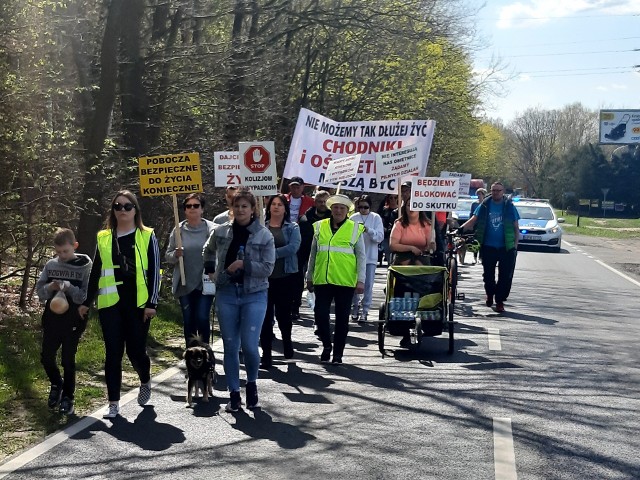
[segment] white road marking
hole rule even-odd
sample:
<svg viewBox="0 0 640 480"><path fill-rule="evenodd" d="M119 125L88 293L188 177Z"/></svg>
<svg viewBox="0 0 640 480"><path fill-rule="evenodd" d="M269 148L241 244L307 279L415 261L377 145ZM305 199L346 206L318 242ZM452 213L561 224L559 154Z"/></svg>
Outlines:
<svg viewBox="0 0 640 480"><path fill-rule="evenodd" d="M0 466L0 479L20 468L74 435L89 427L94 423L102 420L102 416L106 407L102 407L93 413L61 431L51 435L42 442L4 464ZM172 367L152 379L152 387L158 385L174 375L180 372L180 368ZM124 405L137 398L139 389L137 387L121 397L120 404Z"/></svg>
<svg viewBox="0 0 640 480"><path fill-rule="evenodd" d="M493 417L494 456L495 480L517 480L514 449L512 431L511 419L507 418Z"/></svg>
<svg viewBox="0 0 640 480"><path fill-rule="evenodd" d="M640 282L636 280L614 268L610 266L604 262L590 255L586 254L586 255L597 263L614 273L635 285L640 287ZM568 242L564 241L565 244L573 248L578 251L581 251L573 245Z"/></svg>
<svg viewBox="0 0 640 480"><path fill-rule="evenodd" d="M487 328L489 346L489 350L500 351L501 347L500 330L496 328Z"/></svg>

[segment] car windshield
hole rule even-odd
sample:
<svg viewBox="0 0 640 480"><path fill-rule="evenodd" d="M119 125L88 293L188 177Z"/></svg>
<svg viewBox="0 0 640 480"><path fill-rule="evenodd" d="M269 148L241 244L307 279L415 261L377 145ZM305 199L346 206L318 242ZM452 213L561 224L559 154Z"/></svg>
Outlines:
<svg viewBox="0 0 640 480"><path fill-rule="evenodd" d="M457 211L462 211L469 212L474 201L473 199L458 199L456 210Z"/></svg>
<svg viewBox="0 0 640 480"><path fill-rule="evenodd" d="M516 208L519 214L522 219L549 220L554 219L552 209L549 207L545 207L523 206L516 205Z"/></svg>

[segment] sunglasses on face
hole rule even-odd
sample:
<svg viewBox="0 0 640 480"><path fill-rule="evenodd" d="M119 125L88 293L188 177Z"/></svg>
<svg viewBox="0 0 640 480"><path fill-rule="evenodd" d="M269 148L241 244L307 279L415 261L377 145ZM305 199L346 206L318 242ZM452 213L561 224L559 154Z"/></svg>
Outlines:
<svg viewBox="0 0 640 480"><path fill-rule="evenodd" d="M186 204L185 207L185 209L195 209L200 208L201 205L199 204Z"/></svg>
<svg viewBox="0 0 640 480"><path fill-rule="evenodd" d="M132 203L125 203L124 205L119 203L115 203L112 207L114 211L122 211L123 209L128 212L134 209L135 205Z"/></svg>
<svg viewBox="0 0 640 480"><path fill-rule="evenodd" d="M369 210L370 208L370 206L366 205L361 205L360 204L359 209Z"/></svg>

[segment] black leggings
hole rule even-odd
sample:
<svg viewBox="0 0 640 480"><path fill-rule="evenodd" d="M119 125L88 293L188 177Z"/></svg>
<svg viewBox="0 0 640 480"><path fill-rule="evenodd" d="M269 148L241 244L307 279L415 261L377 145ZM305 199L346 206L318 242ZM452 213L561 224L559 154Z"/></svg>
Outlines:
<svg viewBox="0 0 640 480"><path fill-rule="evenodd" d="M283 344L291 344L292 322L291 304L295 294L295 285L298 279L294 273L281 278L269 279L269 285L267 307L265 318L263 323L260 337L260 341L263 352L271 352L272 348L273 332L273 325L274 313L282 336Z"/></svg>
<svg viewBox="0 0 640 480"><path fill-rule="evenodd" d="M141 383L147 383L150 379L150 359L146 350L146 342L150 326L150 321L144 321L144 308L127 308L118 304L114 306L98 310L105 346L105 376L109 401L120 401L120 392L122 380L122 361L125 349L128 357L134 369L138 375Z"/></svg>

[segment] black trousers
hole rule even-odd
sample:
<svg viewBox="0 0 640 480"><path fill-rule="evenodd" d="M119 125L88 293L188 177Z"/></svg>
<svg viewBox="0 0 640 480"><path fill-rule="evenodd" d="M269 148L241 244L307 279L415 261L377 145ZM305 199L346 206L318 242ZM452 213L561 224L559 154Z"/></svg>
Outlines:
<svg viewBox="0 0 640 480"><path fill-rule="evenodd" d="M50 311L47 307L43 315L42 322L43 333L41 355L41 363L52 385L63 386L62 395L72 399L74 398L76 379L76 365L75 358L80 338L86 327L86 321L77 314L77 306L71 303L68 311L62 315L58 315ZM61 375L57 362L57 353L61 348L61 363L65 377Z"/></svg>
<svg viewBox="0 0 640 480"><path fill-rule="evenodd" d="M517 249L506 250L504 247L499 249L494 247L482 246L481 251L483 270L483 276L485 291L487 295L495 297L496 303L505 302L510 293L515 268ZM496 265L498 270L498 277L497 282L495 277Z"/></svg>
<svg viewBox="0 0 640 480"><path fill-rule="evenodd" d="M304 291L305 286L304 273L302 268L299 264L299 271L290 275L291 277L291 290L292 288L291 302L290 303L292 312L298 312L302 304L302 295Z"/></svg>
<svg viewBox="0 0 640 480"><path fill-rule="evenodd" d="M122 380L122 361L125 350L130 361L139 378L141 383L147 383L150 379L150 370L151 362L146 350L146 343L151 321L144 321L144 309L135 307L126 307L119 303L114 306L98 310L105 344L105 376L109 401L120 401L120 392Z"/></svg>
<svg viewBox="0 0 640 480"><path fill-rule="evenodd" d="M331 304L335 301L335 326L333 348L333 353L334 357L342 357L344 350L349 327L349 317L353 296L355 291L355 287L339 286L328 284L314 286L315 296L315 309L314 307L315 320L320 338L324 348L328 348L332 347L330 325L330 312Z"/></svg>
<svg viewBox="0 0 640 480"><path fill-rule="evenodd" d="M295 286L297 279L295 274L291 274L281 278L269 279L269 286L268 293L267 308L260 336L260 342L263 352L271 353L273 337L273 323L274 313L281 333L284 345L291 343L292 323L292 314L291 307L295 292Z"/></svg>

